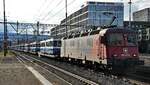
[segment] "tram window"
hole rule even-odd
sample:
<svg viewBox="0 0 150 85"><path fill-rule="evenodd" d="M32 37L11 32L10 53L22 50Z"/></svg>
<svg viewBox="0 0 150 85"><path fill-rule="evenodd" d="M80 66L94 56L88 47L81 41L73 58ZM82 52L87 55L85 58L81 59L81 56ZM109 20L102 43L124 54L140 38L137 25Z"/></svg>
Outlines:
<svg viewBox="0 0 150 85"><path fill-rule="evenodd" d="M46 41L46 46L53 46L53 42L51 41L47 42Z"/></svg>
<svg viewBox="0 0 150 85"><path fill-rule="evenodd" d="M34 47L36 47L36 44L31 45Z"/></svg>
<svg viewBox="0 0 150 85"><path fill-rule="evenodd" d="M57 46L60 47L61 47L61 41L57 41Z"/></svg>
<svg viewBox="0 0 150 85"><path fill-rule="evenodd" d="M54 44L53 45L57 47L60 47L61 45L61 41L54 41Z"/></svg>
<svg viewBox="0 0 150 85"><path fill-rule="evenodd" d="M45 45L45 43L41 43L41 46L44 47Z"/></svg>

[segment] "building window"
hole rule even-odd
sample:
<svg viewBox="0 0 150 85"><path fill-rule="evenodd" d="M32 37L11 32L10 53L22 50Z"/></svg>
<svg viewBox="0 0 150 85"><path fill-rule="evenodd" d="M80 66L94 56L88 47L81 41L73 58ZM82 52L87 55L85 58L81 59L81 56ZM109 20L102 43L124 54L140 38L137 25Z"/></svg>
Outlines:
<svg viewBox="0 0 150 85"><path fill-rule="evenodd" d="M142 25L140 25L140 28L142 28Z"/></svg>
<svg viewBox="0 0 150 85"><path fill-rule="evenodd" d="M133 28L136 26L132 25L132 29Z"/></svg>
<svg viewBox="0 0 150 85"><path fill-rule="evenodd" d="M147 35L146 37L147 41L149 38Z"/></svg>
<svg viewBox="0 0 150 85"><path fill-rule="evenodd" d="M90 11L95 11L95 5L90 5L88 6Z"/></svg>
<svg viewBox="0 0 150 85"><path fill-rule="evenodd" d="M140 40L141 38L139 35L138 39Z"/></svg>

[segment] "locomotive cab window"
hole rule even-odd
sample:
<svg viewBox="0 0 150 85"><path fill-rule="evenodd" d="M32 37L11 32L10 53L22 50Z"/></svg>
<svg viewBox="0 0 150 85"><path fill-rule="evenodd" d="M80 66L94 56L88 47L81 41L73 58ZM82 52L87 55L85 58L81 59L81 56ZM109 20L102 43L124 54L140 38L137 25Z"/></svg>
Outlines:
<svg viewBox="0 0 150 85"><path fill-rule="evenodd" d="M108 38L108 44L112 46L123 46L123 42L124 40L123 35L118 33L113 33L115 34L110 34Z"/></svg>
<svg viewBox="0 0 150 85"><path fill-rule="evenodd" d="M106 43L106 36L101 36L100 40L101 42L102 43Z"/></svg>
<svg viewBox="0 0 150 85"><path fill-rule="evenodd" d="M127 45L130 46L136 46L137 44L137 40L136 35L132 34L128 34L127 39Z"/></svg>

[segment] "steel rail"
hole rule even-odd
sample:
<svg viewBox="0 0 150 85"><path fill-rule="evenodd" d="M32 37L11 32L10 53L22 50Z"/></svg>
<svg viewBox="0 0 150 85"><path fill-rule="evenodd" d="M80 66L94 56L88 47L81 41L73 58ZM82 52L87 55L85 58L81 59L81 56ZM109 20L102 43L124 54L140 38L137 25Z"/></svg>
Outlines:
<svg viewBox="0 0 150 85"><path fill-rule="evenodd" d="M62 69L53 65L51 65L38 59L31 57L29 58L32 58L34 60L44 64L57 70L64 73L77 79L89 85L99 85L99 84L90 80L86 79L82 77L72 73ZM30 57L28 56L26 55L26 57ZM23 55L22 57L24 57Z"/></svg>
<svg viewBox="0 0 150 85"><path fill-rule="evenodd" d="M16 54L20 56L19 58L16 58L20 61L18 62L25 63L25 62L21 57L22 57L30 62L34 64L36 64L36 66L38 66L46 71L51 74L52 74L61 80L70 85L73 85L71 83L65 80L56 74L53 73L47 69L41 66L36 63L35 63L31 60L30 59L23 56L15 52Z"/></svg>

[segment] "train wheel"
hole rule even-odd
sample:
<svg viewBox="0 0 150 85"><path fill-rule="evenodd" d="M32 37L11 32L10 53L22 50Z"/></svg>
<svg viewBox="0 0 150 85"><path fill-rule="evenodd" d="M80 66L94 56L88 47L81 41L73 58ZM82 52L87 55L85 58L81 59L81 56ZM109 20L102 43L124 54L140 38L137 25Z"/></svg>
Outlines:
<svg viewBox="0 0 150 85"><path fill-rule="evenodd" d="M100 64L96 62L94 62L94 69L95 71L99 71L100 67Z"/></svg>
<svg viewBox="0 0 150 85"><path fill-rule="evenodd" d="M77 65L82 66L83 66L82 60L81 59L77 59Z"/></svg>
<svg viewBox="0 0 150 85"><path fill-rule="evenodd" d="M71 63L74 64L75 64L75 59L73 58L71 58Z"/></svg>
<svg viewBox="0 0 150 85"><path fill-rule="evenodd" d="M85 67L93 69L91 68L93 68L93 64L92 61L85 61Z"/></svg>

